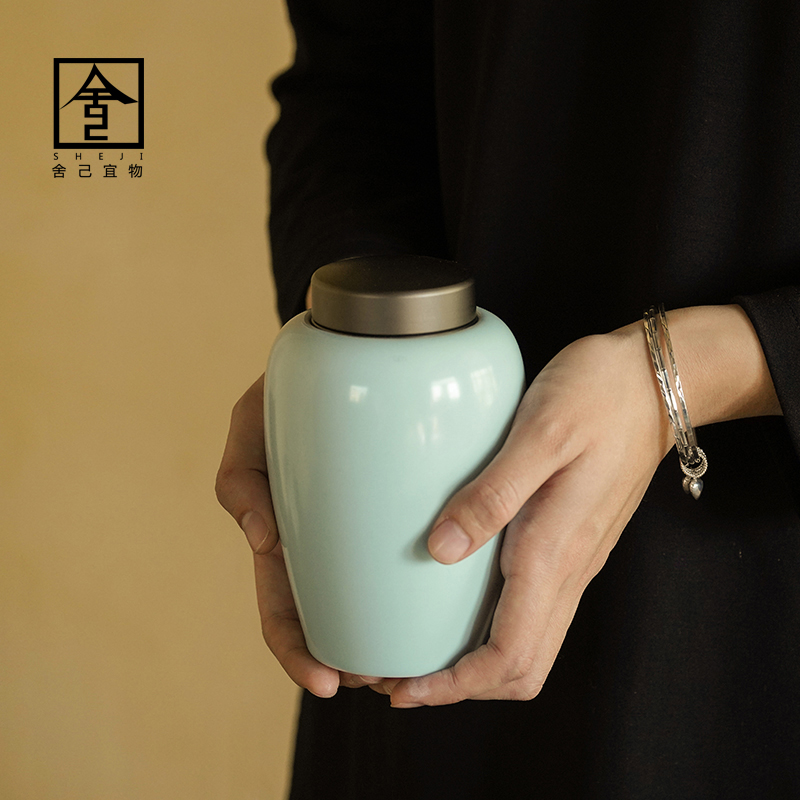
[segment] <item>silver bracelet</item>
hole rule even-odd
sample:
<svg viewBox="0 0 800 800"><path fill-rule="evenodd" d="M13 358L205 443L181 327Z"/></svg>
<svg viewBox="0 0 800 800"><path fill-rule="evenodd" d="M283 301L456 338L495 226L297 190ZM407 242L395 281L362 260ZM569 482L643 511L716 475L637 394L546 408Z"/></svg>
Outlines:
<svg viewBox="0 0 800 800"><path fill-rule="evenodd" d="M703 450L698 447L694 430L691 423L676 365L663 304L658 307L651 307L644 315L644 323L647 340L656 376L666 407L668 416L676 443L681 468L685 476L683 480L684 491L696 499L700 497L703 487L702 477L707 469L707 459ZM664 359L664 348L668 355L668 360Z"/></svg>

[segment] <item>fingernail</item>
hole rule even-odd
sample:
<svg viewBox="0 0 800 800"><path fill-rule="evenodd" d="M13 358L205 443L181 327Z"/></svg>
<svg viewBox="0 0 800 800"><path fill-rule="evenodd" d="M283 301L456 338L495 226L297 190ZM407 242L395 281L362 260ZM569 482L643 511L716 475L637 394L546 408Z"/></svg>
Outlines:
<svg viewBox="0 0 800 800"><path fill-rule="evenodd" d="M428 550L434 558L442 563L449 564L455 563L463 557L472 545L472 541L458 524L453 519L447 519L434 529L428 541Z"/></svg>
<svg viewBox="0 0 800 800"><path fill-rule="evenodd" d="M422 707L426 704L413 698L423 699L425 695L424 689L420 687L418 680L409 682L405 680L403 688L400 693L405 695L408 699L404 701L395 701L393 696L391 699L391 708L405 709ZM393 685L390 688L390 694L392 694L400 681L393 681Z"/></svg>
<svg viewBox="0 0 800 800"><path fill-rule="evenodd" d="M317 690L309 689L312 694L323 699L329 699L336 695L338 687L321 690Z"/></svg>
<svg viewBox="0 0 800 800"><path fill-rule="evenodd" d="M261 549L270 537L270 532L268 527L262 516L257 511L248 511L243 517L241 523L241 527L254 553L259 553Z"/></svg>

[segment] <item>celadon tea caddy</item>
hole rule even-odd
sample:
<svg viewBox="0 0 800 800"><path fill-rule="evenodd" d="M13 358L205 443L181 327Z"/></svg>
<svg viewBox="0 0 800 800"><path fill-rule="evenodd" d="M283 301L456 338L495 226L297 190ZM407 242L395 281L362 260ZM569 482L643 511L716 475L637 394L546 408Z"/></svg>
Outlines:
<svg viewBox="0 0 800 800"><path fill-rule="evenodd" d="M428 554L427 539L433 522L450 496L486 466L505 439L525 386L522 360L514 336L498 317L475 306L473 280L452 262L409 256L352 258L323 266L312 277L312 311L299 314L282 327L270 354L264 392L267 463L277 523L291 585L309 650L316 659L341 671L380 677L415 677L448 667L485 641L501 581L498 566L499 536L459 564L441 565Z"/></svg>

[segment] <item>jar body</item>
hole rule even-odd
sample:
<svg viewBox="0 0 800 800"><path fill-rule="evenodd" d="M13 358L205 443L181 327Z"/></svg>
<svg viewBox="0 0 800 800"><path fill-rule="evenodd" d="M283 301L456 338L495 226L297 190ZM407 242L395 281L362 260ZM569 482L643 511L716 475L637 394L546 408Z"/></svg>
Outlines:
<svg viewBox="0 0 800 800"><path fill-rule="evenodd" d="M479 309L475 325L428 336L372 337L341 334L314 327L307 312L292 319L281 331L270 355L265 388L266 450L274 507L290 581L309 650L320 661L341 671L383 677L411 677L448 667L485 641L500 583L498 560L499 536L464 561L442 566L429 555L426 542L433 522L450 496L482 470L505 439L525 385L522 361L514 336L496 316Z"/></svg>

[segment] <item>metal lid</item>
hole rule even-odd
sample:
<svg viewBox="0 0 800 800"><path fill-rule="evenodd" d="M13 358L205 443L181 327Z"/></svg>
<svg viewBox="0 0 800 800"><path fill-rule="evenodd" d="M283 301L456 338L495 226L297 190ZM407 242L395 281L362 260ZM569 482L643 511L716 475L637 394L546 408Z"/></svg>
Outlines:
<svg viewBox="0 0 800 800"><path fill-rule="evenodd" d="M402 255L398 256L370 256L351 258L329 264L318 269L312 276L312 321L319 326L341 332L377 336L393 336L436 333L468 325L476 319L473 279L455 263L435 258Z"/></svg>

